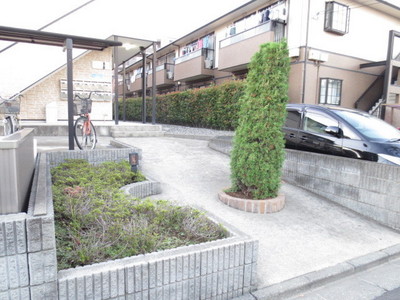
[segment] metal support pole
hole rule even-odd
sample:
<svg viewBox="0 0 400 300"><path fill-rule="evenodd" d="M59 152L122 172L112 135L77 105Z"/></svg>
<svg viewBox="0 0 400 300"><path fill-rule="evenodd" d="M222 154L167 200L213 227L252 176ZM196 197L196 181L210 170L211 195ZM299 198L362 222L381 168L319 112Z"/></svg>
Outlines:
<svg viewBox="0 0 400 300"><path fill-rule="evenodd" d="M142 53L143 68L142 73L142 123L145 124L146 122L146 54L144 49L143 48Z"/></svg>
<svg viewBox="0 0 400 300"><path fill-rule="evenodd" d="M392 69L393 49L394 45L395 31L392 30L389 32L388 49L387 51L386 66L384 78L383 91L382 100L383 98L382 104L387 104L387 101L389 97L389 88L391 80L392 74ZM380 118L384 120L385 118L386 111L385 106L381 106L380 114Z"/></svg>
<svg viewBox="0 0 400 300"><path fill-rule="evenodd" d="M156 95L157 91L156 84L156 44L157 43L153 42L153 65L152 88L152 123L153 125L156 124Z"/></svg>
<svg viewBox="0 0 400 300"><path fill-rule="evenodd" d="M74 150L74 138L73 115L73 52L72 54L73 46L73 40L69 38L65 40L65 46L67 53L67 86L68 108L68 124L69 140L68 138L69 144L69 150Z"/></svg>
<svg viewBox="0 0 400 300"><path fill-rule="evenodd" d="M115 121L115 125L118 125L119 114L118 95L118 53L117 48L115 45L113 49L114 63L114 107ZM117 41L117 37L115 35L114 40Z"/></svg>
<svg viewBox="0 0 400 300"><path fill-rule="evenodd" d="M123 121L126 121L126 78L125 61L123 64Z"/></svg>

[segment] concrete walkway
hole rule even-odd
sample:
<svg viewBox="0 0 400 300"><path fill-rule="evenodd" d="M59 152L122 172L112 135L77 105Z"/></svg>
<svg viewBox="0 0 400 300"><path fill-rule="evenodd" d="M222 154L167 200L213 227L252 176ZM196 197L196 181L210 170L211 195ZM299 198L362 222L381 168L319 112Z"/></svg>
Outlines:
<svg viewBox="0 0 400 300"><path fill-rule="evenodd" d="M157 198L167 199L196 206L208 211L252 236L260 241L258 265L258 290L251 295L240 298L243 299L291 299L295 300L304 299L318 300L335 299L347 300L374 299L387 291L400 286L400 233L380 225L300 188L284 183L281 190L286 194L286 206L281 212L267 215L258 215L242 212L226 206L217 199L217 192L230 186L229 156L208 148L207 136L215 133L201 132L205 140L186 139L173 137L143 138L120 138L119 141L144 149L142 167L145 174L161 182L163 191ZM55 151L68 149L68 137L62 136L52 137L42 136L36 138L39 151ZM109 148L110 137L99 137L98 148ZM174 129L170 134L188 137L200 134L197 132L178 132ZM378 267L354 274L354 270L361 270L374 264ZM385 263L389 258L394 260Z"/></svg>
<svg viewBox="0 0 400 300"><path fill-rule="evenodd" d="M119 141L141 148L143 152L142 168L146 175L161 182L163 193L157 197L199 207L210 212L260 241L258 267L258 285L260 289L315 271L322 270L361 256L370 255L374 257L383 249L400 244L400 234L317 196L300 188L284 183L281 190L286 194L286 206L281 212L267 215L250 214L226 206L217 199L217 192L230 186L230 178L229 157L207 147L207 141L165 137L161 138L120 138Z"/></svg>

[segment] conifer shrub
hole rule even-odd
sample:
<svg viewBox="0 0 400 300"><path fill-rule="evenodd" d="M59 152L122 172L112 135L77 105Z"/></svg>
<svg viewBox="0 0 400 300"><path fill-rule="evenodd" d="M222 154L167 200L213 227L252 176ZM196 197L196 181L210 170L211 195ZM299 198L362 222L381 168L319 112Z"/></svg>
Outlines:
<svg viewBox="0 0 400 300"><path fill-rule="evenodd" d="M289 61L287 45L285 41L277 43L269 43L261 45L260 50L251 59L244 95L240 100L239 124L236 130L231 158L231 172L232 186L231 191L240 192L251 199L263 199L276 196L280 187L281 171L284 159L284 135L282 129L286 116L286 106L288 99L288 87Z"/></svg>

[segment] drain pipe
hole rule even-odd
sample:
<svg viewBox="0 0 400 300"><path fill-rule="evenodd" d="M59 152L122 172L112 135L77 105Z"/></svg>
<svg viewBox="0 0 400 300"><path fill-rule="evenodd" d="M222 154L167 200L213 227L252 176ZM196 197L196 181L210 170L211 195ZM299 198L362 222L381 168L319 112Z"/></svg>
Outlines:
<svg viewBox="0 0 400 300"><path fill-rule="evenodd" d="M305 94L306 82L307 70L308 50L308 46L309 30L309 26L310 20L309 22L310 14L310 0L308 0L307 16L306 35L305 47L304 54L305 55L304 59L303 78L302 92L301 103L305 103Z"/></svg>

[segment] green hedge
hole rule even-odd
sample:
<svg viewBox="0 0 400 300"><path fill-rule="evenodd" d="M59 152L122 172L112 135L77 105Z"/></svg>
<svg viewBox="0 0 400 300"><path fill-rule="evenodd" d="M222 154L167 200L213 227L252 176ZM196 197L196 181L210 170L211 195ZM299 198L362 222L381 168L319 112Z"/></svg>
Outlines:
<svg viewBox="0 0 400 300"><path fill-rule="evenodd" d="M188 90L180 92L174 92L169 94L157 96L156 115L157 123L181 125L185 126L209 128L225 130L232 130L236 128L238 120L238 115L239 107L238 103L239 99L244 93L244 81L230 81L219 85L201 89ZM141 110L142 98L130 98L126 100L126 120L131 121L141 121ZM152 108L152 99L147 97L146 101L147 117L147 121L151 122ZM120 107L119 112L122 120L123 109L123 105L120 101Z"/></svg>

